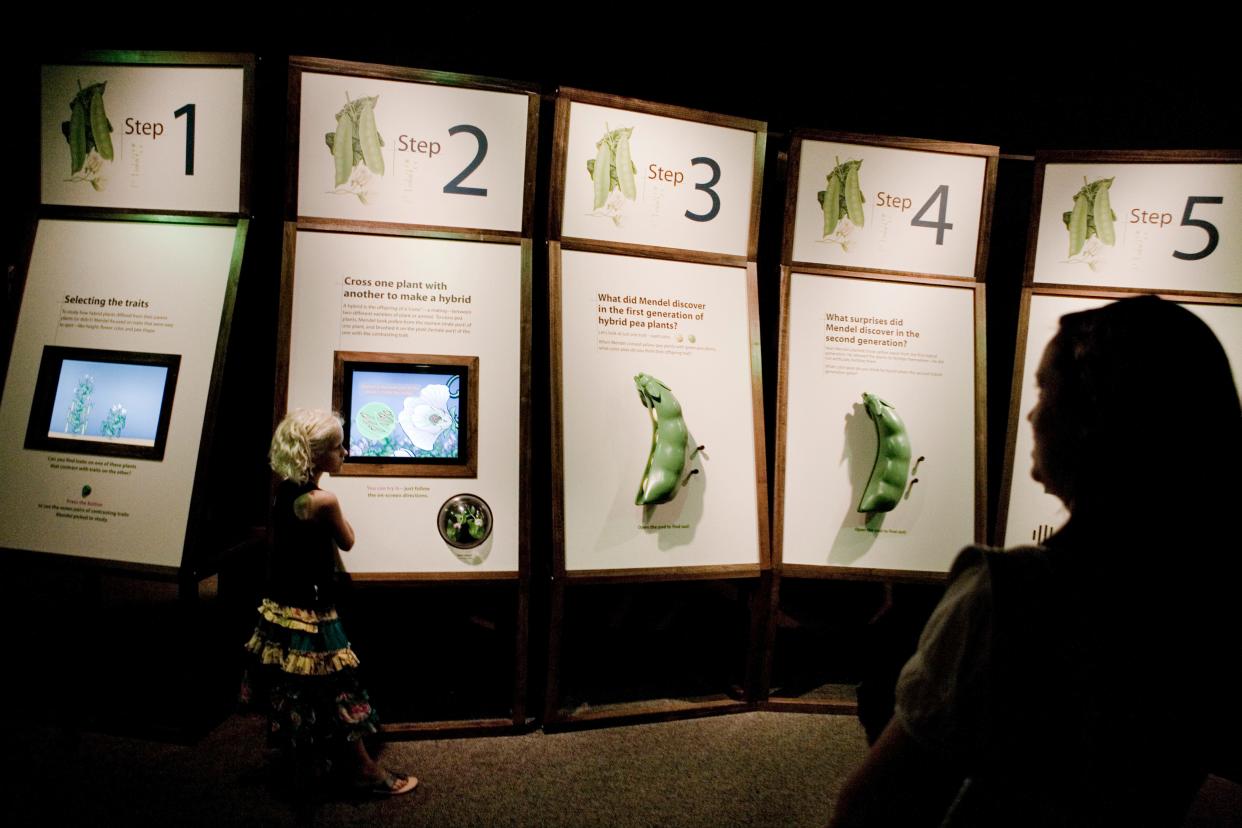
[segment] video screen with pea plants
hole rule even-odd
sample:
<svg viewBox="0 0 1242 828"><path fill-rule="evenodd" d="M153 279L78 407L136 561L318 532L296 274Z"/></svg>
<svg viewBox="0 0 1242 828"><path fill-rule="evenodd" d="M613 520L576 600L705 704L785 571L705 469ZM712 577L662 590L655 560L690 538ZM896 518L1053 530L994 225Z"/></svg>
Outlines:
<svg viewBox="0 0 1242 828"><path fill-rule="evenodd" d="M475 477L477 468L477 421L478 357L360 352L334 352L333 407L342 414L348 454L338 474L361 476L430 476Z"/></svg>
<svg viewBox="0 0 1242 828"><path fill-rule="evenodd" d="M158 460L163 460L181 355L45 346L39 368L25 442L25 448Z"/></svg>

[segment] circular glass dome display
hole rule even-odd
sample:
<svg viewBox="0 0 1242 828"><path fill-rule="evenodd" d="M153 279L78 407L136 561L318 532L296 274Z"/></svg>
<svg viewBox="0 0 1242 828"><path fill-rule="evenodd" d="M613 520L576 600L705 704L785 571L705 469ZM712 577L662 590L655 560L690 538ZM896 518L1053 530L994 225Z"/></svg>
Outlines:
<svg viewBox="0 0 1242 828"><path fill-rule="evenodd" d="M438 514L438 530L445 542L458 549L469 549L480 545L490 536L493 526L493 517L489 506L484 500L476 495L464 493L449 498L441 507Z"/></svg>

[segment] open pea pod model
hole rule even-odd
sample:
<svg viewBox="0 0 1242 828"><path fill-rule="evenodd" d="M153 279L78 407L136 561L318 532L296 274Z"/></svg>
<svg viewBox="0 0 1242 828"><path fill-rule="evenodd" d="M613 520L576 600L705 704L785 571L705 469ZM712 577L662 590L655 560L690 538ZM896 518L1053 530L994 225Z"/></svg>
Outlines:
<svg viewBox="0 0 1242 828"><path fill-rule="evenodd" d="M877 438L877 451L872 470L857 509L860 512L886 512L896 508L905 489L911 462L911 447L904 423L891 404L875 395L863 392L863 397L866 413L875 426Z"/></svg>
<svg viewBox="0 0 1242 828"><path fill-rule="evenodd" d="M633 378L641 401L647 409L652 420L652 446L635 501L635 505L652 505L668 502L675 496L685 467L688 432L682 413L681 405L669 388L659 380L645 373L640 373Z"/></svg>

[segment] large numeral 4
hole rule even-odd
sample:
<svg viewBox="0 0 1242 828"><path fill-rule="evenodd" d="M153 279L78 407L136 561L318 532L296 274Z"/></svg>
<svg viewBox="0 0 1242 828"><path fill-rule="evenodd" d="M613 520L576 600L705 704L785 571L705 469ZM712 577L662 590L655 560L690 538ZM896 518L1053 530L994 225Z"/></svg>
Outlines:
<svg viewBox="0 0 1242 828"><path fill-rule="evenodd" d="M937 231L935 244L943 246L945 230L953 229L953 224L946 221L949 190L949 184L940 184L926 202L915 215L910 222L911 226L931 228ZM922 219L932 205L939 201L938 221L933 222Z"/></svg>

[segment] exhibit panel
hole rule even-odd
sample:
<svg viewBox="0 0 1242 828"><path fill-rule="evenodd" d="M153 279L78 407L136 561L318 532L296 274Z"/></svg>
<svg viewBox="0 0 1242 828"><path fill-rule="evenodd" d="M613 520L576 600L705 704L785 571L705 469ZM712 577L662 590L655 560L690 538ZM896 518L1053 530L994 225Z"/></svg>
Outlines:
<svg viewBox="0 0 1242 828"><path fill-rule="evenodd" d="M787 262L803 262L870 271L888 271L968 278L980 277L987 257L980 255L981 232L990 216L997 147L955 144L925 140L851 136L838 140L814 140L809 137L795 138L791 167L797 170L796 182L790 181L795 205L791 239L787 241Z"/></svg>
<svg viewBox="0 0 1242 828"><path fill-rule="evenodd" d="M1020 365L1021 375L1015 381L1015 393L1019 396L1011 423L1013 448L1008 463L1008 495L1004 520L998 528L997 545L1040 543L1063 525L1070 515L1060 500L1047 492L1031 476L1034 441L1032 426L1028 418L1038 399L1036 371L1045 350L1056 334L1062 315L1102 306L1127 295L1119 293L1113 296L1081 296L1036 294L1029 296L1024 354ZM1242 387L1242 306L1231 304L1209 304L1186 298L1179 302L1206 322L1221 343L1230 362L1236 386ZM1203 439L1196 432L1202 427L1188 415L1185 425L1187 450Z"/></svg>
<svg viewBox="0 0 1242 828"><path fill-rule="evenodd" d="M337 494L359 537L358 545L341 559L350 572L416 575L429 573L486 574L517 573L520 559L521 425L524 394L522 320L525 267L523 247L515 244L298 231L292 272L287 407L338 408L345 419L349 456L339 475L325 477L321 485Z"/></svg>
<svg viewBox="0 0 1242 828"><path fill-rule="evenodd" d="M1151 154L1131 153L1137 160L1126 162L1127 154L1060 153L1041 158L1036 180L1043 183L1037 192L1038 229L1028 283L1206 293L1242 293L1242 274L1237 266L1242 259L1242 156L1186 152L1170 154L1164 163L1138 163Z"/></svg>
<svg viewBox="0 0 1242 828"><path fill-rule="evenodd" d="M0 407L0 450L10 484L0 489L0 547L170 568L180 567L191 538L187 538L201 441L208 428L208 404L219 367L216 363L238 272L245 225L225 225L43 219L37 226Z"/></svg>
<svg viewBox="0 0 1242 828"><path fill-rule="evenodd" d="M975 287L795 272L789 275L783 409L783 474L779 476L778 554L783 565L945 573L961 547L976 541L979 503L977 428L976 303L980 301Z"/></svg>
<svg viewBox="0 0 1242 828"><path fill-rule="evenodd" d="M252 60L235 56L236 65L219 65L230 58L207 56L187 57L185 65L98 63L42 67L41 120L41 203L69 206L179 212L244 213L242 182L245 117ZM213 65L193 60L216 61Z"/></svg>
<svg viewBox="0 0 1242 828"><path fill-rule="evenodd" d="M531 92L468 88L442 74L392 69L396 73L439 80L442 84L375 77L379 68L294 58L292 94L297 95L299 132L297 216L305 217L521 232L534 159L528 141L537 99ZM336 67L342 72L329 74L309 69Z"/></svg>
<svg viewBox="0 0 1242 828"><path fill-rule="evenodd" d="M746 269L564 250L560 276L561 366L563 466L564 566L571 572L760 564L763 546L756 462L756 390L752 383L750 288Z"/></svg>
<svg viewBox="0 0 1242 828"><path fill-rule="evenodd" d="M745 256L751 251L757 206L758 179L766 133L764 124L563 89L558 104L558 127L565 131L554 165L553 199L559 211L561 237Z"/></svg>

